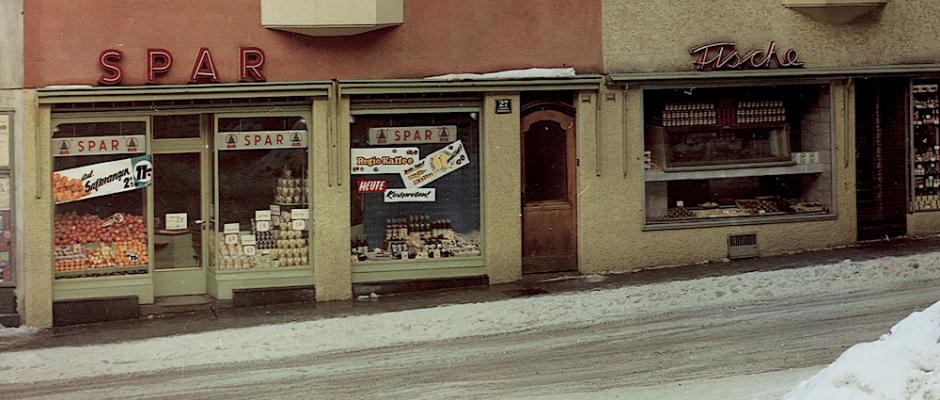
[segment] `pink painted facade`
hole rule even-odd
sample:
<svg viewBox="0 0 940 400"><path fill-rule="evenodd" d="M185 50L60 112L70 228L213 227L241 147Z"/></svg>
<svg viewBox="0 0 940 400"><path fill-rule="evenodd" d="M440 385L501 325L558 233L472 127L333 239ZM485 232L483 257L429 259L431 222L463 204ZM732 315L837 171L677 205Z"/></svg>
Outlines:
<svg viewBox="0 0 940 400"><path fill-rule="evenodd" d="M147 48L164 48L172 53L175 62L169 72L156 80L158 84L187 84L200 47L210 48L221 82L237 82L239 77L239 47L260 47L268 57L263 70L269 82L338 79L378 79L413 78L459 72L481 72L536 67L573 67L580 73L601 73L603 68L601 34L601 0L549 0L529 1L481 0L405 0L403 25L348 37L313 37L267 29L261 26L260 0L170 0L148 1L104 0L32 0L25 2L25 82L27 87L72 84L96 85L103 71L97 64L98 55L108 48L124 52L122 85L144 85L147 80Z"/></svg>

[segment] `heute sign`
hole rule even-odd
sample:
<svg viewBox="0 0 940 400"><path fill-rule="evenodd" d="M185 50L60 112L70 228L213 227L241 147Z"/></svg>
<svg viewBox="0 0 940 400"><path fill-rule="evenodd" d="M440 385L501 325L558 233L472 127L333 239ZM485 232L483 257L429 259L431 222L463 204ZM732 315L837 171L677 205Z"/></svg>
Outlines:
<svg viewBox="0 0 940 400"><path fill-rule="evenodd" d="M266 59L265 54L262 49L255 47L239 47L239 82L246 82L251 81L263 82L267 79L262 72ZM117 85L121 83L124 77L124 52L116 49L109 49L101 52L98 57L97 63L102 72L98 80L100 85ZM220 82L218 70L209 48L203 47L196 52L189 77L189 83L216 83ZM161 76L166 75L174 66L174 56L170 51L162 48L147 48L146 57L147 84L156 84Z"/></svg>

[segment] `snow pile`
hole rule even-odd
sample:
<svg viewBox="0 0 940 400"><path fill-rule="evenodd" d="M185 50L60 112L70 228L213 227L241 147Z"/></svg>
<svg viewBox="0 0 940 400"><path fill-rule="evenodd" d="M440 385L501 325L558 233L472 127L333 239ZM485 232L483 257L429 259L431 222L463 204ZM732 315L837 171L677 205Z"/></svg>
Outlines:
<svg viewBox="0 0 940 400"><path fill-rule="evenodd" d="M929 284L940 281L940 252L905 257L877 259L861 262L844 261L840 263L802 268L636 286L480 303L442 306L433 308L234 329L95 346L51 348L3 353L0 357L0 385L107 375L153 372L162 370L242 362L266 361L307 355L333 353L468 337L597 325L606 322L659 318L670 313L710 306L734 308L762 302L789 301L816 293L834 294L867 291L885 291L912 283Z"/></svg>
<svg viewBox="0 0 940 400"><path fill-rule="evenodd" d="M478 74L474 73L467 73L449 74L423 78L426 80L437 81L500 80L525 79L548 79L571 78L576 77L576 72L574 68L530 68L532 69L515 70L511 70Z"/></svg>
<svg viewBox="0 0 940 400"><path fill-rule="evenodd" d="M940 321L940 301L925 310L912 314L891 328L890 332L874 342L859 344L851 347L834 362L811 378L801 383L783 398L787 400L821 400L910 399L940 399Z"/></svg>

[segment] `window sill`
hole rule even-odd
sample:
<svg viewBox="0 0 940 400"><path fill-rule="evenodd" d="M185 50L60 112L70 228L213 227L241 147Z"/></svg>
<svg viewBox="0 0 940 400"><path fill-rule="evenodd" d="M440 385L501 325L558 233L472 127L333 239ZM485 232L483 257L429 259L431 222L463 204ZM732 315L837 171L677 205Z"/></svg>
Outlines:
<svg viewBox="0 0 940 400"><path fill-rule="evenodd" d="M796 164L788 163L791 165L781 166L758 167L746 168L708 169L689 171L666 172L662 171L645 171L645 178L647 182L675 181L680 180L692 180L715 179L744 177L803 174L819 174L825 172L828 168L828 164Z"/></svg>
<svg viewBox="0 0 940 400"><path fill-rule="evenodd" d="M772 224L788 223L808 222L839 219L837 215L832 213L825 214L797 215L788 215L761 217L754 216L750 217L737 217L718 220L688 221L681 222L649 223L645 224L642 230L643 232L673 230L688 229L695 229L719 227Z"/></svg>

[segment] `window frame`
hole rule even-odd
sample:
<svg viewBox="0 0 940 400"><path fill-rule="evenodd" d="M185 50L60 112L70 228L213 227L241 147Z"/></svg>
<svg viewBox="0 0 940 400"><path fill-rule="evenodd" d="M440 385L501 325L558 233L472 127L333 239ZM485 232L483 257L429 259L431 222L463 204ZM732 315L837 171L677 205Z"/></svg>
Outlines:
<svg viewBox="0 0 940 400"><path fill-rule="evenodd" d="M368 262L351 262L351 271L353 275L353 283L357 282L356 275L379 272L389 272L440 269L478 267L483 267L486 250L485 221L485 184L484 180L486 166L484 161L485 153L484 107L482 103L470 103L463 105L446 105L430 103L423 103L415 104L411 107L378 108L368 103L361 107L352 107L349 113L350 117L349 126L354 125L356 116L397 116L416 115L466 113L474 114L477 127L479 146L478 162L479 166L479 176L478 181L480 197L479 212L479 229L480 255L459 257L372 261ZM352 147L351 143L352 137L347 133L346 142L348 147L346 156L351 156ZM348 172L345 175L350 185L355 176ZM352 204L349 204L351 219ZM344 168L349 169L349 161Z"/></svg>
<svg viewBox="0 0 940 400"><path fill-rule="evenodd" d="M55 137L55 130L59 125L71 124L122 122L142 122L145 127L145 142L147 146L146 151L139 153L129 153L125 154L152 155L151 116L133 113L111 116L90 116L71 114L59 114L53 113L51 117L51 127L48 139L50 146L49 152L50 166L49 177L54 171L56 158L52 156L52 142ZM153 273L154 261L153 253L154 249L153 211L151 201L153 194L153 186L149 185L144 189L142 205L143 216L146 227L147 239L148 262L145 273L114 276L108 275L80 277L59 279L55 270L55 260L53 255L51 267L54 282L71 281L80 281L145 277L149 280ZM53 189L53 185L49 184L46 190L53 216L56 214L56 204ZM55 225L54 217L49 219L51 252L55 254L55 245L54 241Z"/></svg>
<svg viewBox="0 0 940 400"><path fill-rule="evenodd" d="M222 275L247 273L310 270L315 269L315 261L313 256L314 244L314 234L313 223L315 219L313 203L313 189L314 181L311 177L314 163L314 151L313 120L311 111L285 109L271 112L260 111L218 112L212 113L211 145L212 161L212 202L209 206L210 210L205 211L211 218L209 229L211 229L210 242L207 242L209 258L206 262L206 268L214 274ZM258 118L264 117L300 117L305 121L307 134L307 146L303 148L306 152L306 161L308 178L307 191L307 207L308 211L307 234L307 264L298 266L284 266L272 268L220 269L218 265L222 259L218 246L218 242L223 235L223 226L220 222L220 192L219 177L222 172L219 165L220 142L218 138L219 134L224 132L219 130L219 119ZM284 150L297 150L295 149L268 149L269 151ZM220 150L237 152L240 150Z"/></svg>
<svg viewBox="0 0 940 400"><path fill-rule="evenodd" d="M16 221L18 220L17 216L16 199L16 170L15 166L16 162L15 156L16 114L16 110L0 110L0 115L6 115L8 118L8 160L9 162L7 166L0 166L0 176L6 176L9 181L9 202L10 218L7 222L10 231L9 246L9 255L10 281L4 281L0 280L0 287L16 287L18 269L16 253L17 249L16 242L17 238Z"/></svg>
<svg viewBox="0 0 940 400"><path fill-rule="evenodd" d="M646 113L646 100L648 91L678 90L752 88L758 89L785 86L820 86L829 92L830 119L829 130L829 149L831 156L828 164L831 177L831 202L829 206L829 212L825 214L733 217L695 221L669 222L649 222L647 215L647 180L643 157L635 157L635 168L641 172L640 192L642 224L642 231L656 231L734 226L755 225L834 220L839 218L838 196L839 170L838 138L837 103L834 80L830 78L811 79L767 80L762 81L744 80L737 81L729 80L702 83L696 82L652 83L631 85L630 89L640 91L639 108L640 128L639 153L645 152L647 128ZM623 124L629 124L628 109L625 109ZM845 102L849 101L847 86L842 92ZM843 146L848 146L849 137L845 131ZM848 114L847 106L842 112ZM629 164L629 154L623 154L627 158ZM755 167L747 166L742 169L749 169Z"/></svg>

